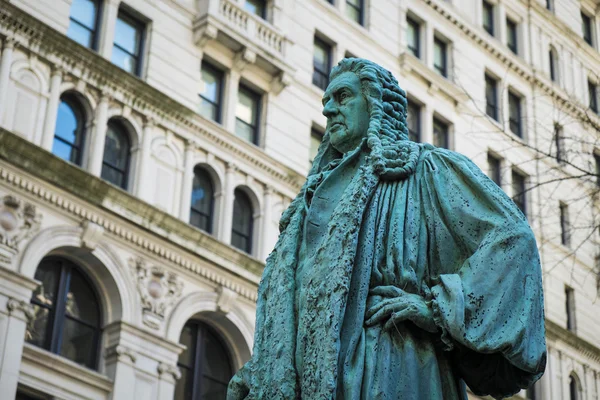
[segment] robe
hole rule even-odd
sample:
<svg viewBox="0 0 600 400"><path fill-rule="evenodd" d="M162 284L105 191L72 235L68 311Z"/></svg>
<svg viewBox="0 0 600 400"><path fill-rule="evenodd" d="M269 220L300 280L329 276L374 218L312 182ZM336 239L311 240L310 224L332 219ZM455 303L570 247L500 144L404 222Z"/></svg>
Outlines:
<svg viewBox="0 0 600 400"><path fill-rule="evenodd" d="M297 254L274 255L273 270L266 271L259 291L256 344L253 358L230 384L230 399L342 399L355 400L398 399L466 399L465 383L476 394L499 398L512 395L539 379L545 369L546 355L540 261L534 236L523 214L498 186L467 158L457 153L423 144L415 145L418 156L413 172L404 179L389 181L374 179L364 144L304 194L304 209L289 222L300 238ZM391 285L421 296L430 304L438 331L430 334L409 321L400 322L387 332L382 325L365 326L365 312L383 298L369 294L373 288Z"/></svg>

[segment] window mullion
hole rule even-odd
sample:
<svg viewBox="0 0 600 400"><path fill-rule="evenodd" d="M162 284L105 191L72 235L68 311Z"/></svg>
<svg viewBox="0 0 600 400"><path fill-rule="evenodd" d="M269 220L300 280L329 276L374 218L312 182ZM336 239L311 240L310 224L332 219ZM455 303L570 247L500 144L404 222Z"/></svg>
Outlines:
<svg viewBox="0 0 600 400"><path fill-rule="evenodd" d="M66 305L66 299L70 282L71 273L70 268L61 261L60 264L60 275L58 288L56 298L57 299L54 311L54 317L52 326L51 337L50 351L59 355L62 343L62 339L64 328Z"/></svg>
<svg viewBox="0 0 600 400"><path fill-rule="evenodd" d="M200 397L201 389L201 383L203 374L202 367L202 358L204 354L204 350L203 345L204 339L200 325L196 323L194 326L195 335L194 364L194 368L192 382L193 391L192 392L192 399L195 400Z"/></svg>

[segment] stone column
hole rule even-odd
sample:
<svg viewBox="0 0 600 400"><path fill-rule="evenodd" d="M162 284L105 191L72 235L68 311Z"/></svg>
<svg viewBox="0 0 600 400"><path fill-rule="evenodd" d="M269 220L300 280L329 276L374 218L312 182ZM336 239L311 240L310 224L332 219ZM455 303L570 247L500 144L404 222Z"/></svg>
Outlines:
<svg viewBox="0 0 600 400"><path fill-rule="evenodd" d="M10 74L10 70L12 63L14 46L16 42L11 38L7 38L4 40L2 54L0 64L0 125L2 122L3 112L6 108L6 98L8 90L8 86Z"/></svg>
<svg viewBox="0 0 600 400"><path fill-rule="evenodd" d="M425 63L429 68L433 68L434 62L434 49L433 51L434 36L435 36L433 27L431 22L427 22L425 25L425 37L423 42L424 46L424 50L423 54ZM450 51L450 49L447 50Z"/></svg>
<svg viewBox="0 0 600 400"><path fill-rule="evenodd" d="M229 245L231 241L231 236L233 213L235 182L235 173L237 169L233 163L228 163L227 166L225 178L225 188L221 218L219 239Z"/></svg>
<svg viewBox="0 0 600 400"><path fill-rule="evenodd" d="M114 378L114 386L109 398L110 400L131 399L135 399L135 385L133 384L136 380L136 371L135 364L137 360L137 355L129 348L122 345L116 345L107 349L105 357L106 361L106 375Z"/></svg>
<svg viewBox="0 0 600 400"><path fill-rule="evenodd" d="M176 383L181 377L181 373L178 367L174 364L160 362L157 368L159 376L158 387L158 400L168 400L173 399L175 388Z"/></svg>
<svg viewBox="0 0 600 400"><path fill-rule="evenodd" d="M263 262L267 257L272 249L270 241L268 240L270 237L270 232L272 224L273 194L273 189L267 185L264 190L264 196L262 218L261 235L260 233L261 243L261 250L258 255Z"/></svg>
<svg viewBox="0 0 600 400"><path fill-rule="evenodd" d="M188 223L190 218L191 196L193 187L194 169L194 154L195 146L193 142L189 141L186 144L184 160L183 180L179 214L180 219Z"/></svg>
<svg viewBox="0 0 600 400"><path fill-rule="evenodd" d="M38 282L0 265L0 391L2 398L11 399L15 398L17 388L26 328L28 320L34 316L33 308L30 303L32 292L37 286Z"/></svg>
<svg viewBox="0 0 600 400"><path fill-rule="evenodd" d="M104 3L102 16L102 20L100 28L101 36L98 51L104 58L110 60L112 56L112 52L116 22L118 14L119 4L119 0L109 0Z"/></svg>
<svg viewBox="0 0 600 400"><path fill-rule="evenodd" d="M223 119L223 123L226 129L231 132L235 132L236 110L238 99L238 95L239 83L241 74L238 71L231 69L226 83L225 96L225 103Z"/></svg>
<svg viewBox="0 0 600 400"><path fill-rule="evenodd" d="M48 151L52 151L55 130L60 97L60 86L62 82L62 71L57 67L52 73L50 85L50 96L46 112L43 132L41 140L41 147Z"/></svg>
<svg viewBox="0 0 600 400"><path fill-rule="evenodd" d="M496 14L494 20L494 31L495 35L500 42L504 44L508 43L507 42L506 27L506 11L505 6L503 2L498 2L496 6Z"/></svg>
<svg viewBox="0 0 600 400"><path fill-rule="evenodd" d="M91 144L88 148L89 155L88 169L90 173L96 176L100 176L102 168L103 157L108 119L108 109L109 99L107 95L103 94L97 107L94 125L94 133L92 139Z"/></svg>
<svg viewBox="0 0 600 400"><path fill-rule="evenodd" d="M136 185L135 195L144 200L150 203L151 199L147 189L149 180L151 179L151 172L150 168L151 160L151 152L152 132L156 123L151 118L147 119L143 128L143 134L139 157L139 161L137 170L138 172L138 176L136 180Z"/></svg>

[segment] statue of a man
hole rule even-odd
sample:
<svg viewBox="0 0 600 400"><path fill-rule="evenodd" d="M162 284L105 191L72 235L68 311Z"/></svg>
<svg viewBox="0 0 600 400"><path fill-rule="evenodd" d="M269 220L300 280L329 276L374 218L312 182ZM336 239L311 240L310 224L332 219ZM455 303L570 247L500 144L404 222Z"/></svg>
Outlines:
<svg viewBox="0 0 600 400"><path fill-rule="evenodd" d="M327 130L305 185L281 218L279 239L267 262L259 289L253 357L230 381L228 399L367 399L466 399L465 382L474 393L502 398L529 386L543 374L546 359L541 271L535 239L524 215L506 195L467 158L455 152L409 141L406 123L407 97L390 72L365 59L347 58L332 70L330 83L323 97L323 113L327 118Z"/></svg>

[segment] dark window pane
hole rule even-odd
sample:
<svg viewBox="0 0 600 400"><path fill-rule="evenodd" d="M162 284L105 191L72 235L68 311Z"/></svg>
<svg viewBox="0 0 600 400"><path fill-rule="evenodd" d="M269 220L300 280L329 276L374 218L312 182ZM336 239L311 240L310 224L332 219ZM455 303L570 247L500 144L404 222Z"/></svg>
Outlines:
<svg viewBox="0 0 600 400"><path fill-rule="evenodd" d="M513 53L518 54L518 44L517 27L516 23L512 21L509 19L507 19L507 45L512 52L513 50Z"/></svg>
<svg viewBox="0 0 600 400"><path fill-rule="evenodd" d="M314 44L313 67L313 84L325 90L329 82L329 75L331 68L331 47L326 43L317 37L314 37Z"/></svg>
<svg viewBox="0 0 600 400"><path fill-rule="evenodd" d="M321 143L323 135L319 132L314 129L311 130L310 151L310 162L312 163L318 152L318 149Z"/></svg>
<svg viewBox="0 0 600 400"><path fill-rule="evenodd" d="M420 58L420 27L418 23L410 18L407 18L407 45L408 49L415 57Z"/></svg>
<svg viewBox="0 0 600 400"><path fill-rule="evenodd" d="M557 81L558 73L558 59L554 51L550 49L549 54L549 58L550 76L551 80L555 82Z"/></svg>
<svg viewBox="0 0 600 400"><path fill-rule="evenodd" d="M228 355L227 350L220 339L213 334L210 330L206 330L203 334L204 342L204 349L203 372L204 377L208 377L215 381L220 382L226 385L231 376L232 367Z"/></svg>
<svg viewBox="0 0 600 400"><path fill-rule="evenodd" d="M447 77L447 47L446 43L436 37L434 40L434 67L437 72L442 76Z"/></svg>
<svg viewBox="0 0 600 400"><path fill-rule="evenodd" d="M52 153L57 156L67 161L78 164L79 155L78 151L71 145L62 141L55 137L53 142L53 146Z"/></svg>
<svg viewBox="0 0 600 400"><path fill-rule="evenodd" d="M252 244L251 242L253 226L253 210L250 201L245 193L239 189L235 189L235 194L232 229L232 245L250 254Z"/></svg>
<svg viewBox="0 0 600 400"><path fill-rule="evenodd" d="M201 168L196 168L194 172L191 205L190 223L193 225L210 233L212 229L211 223L213 211L213 207L214 191L212 183L206 171Z"/></svg>
<svg viewBox="0 0 600 400"><path fill-rule="evenodd" d="M59 105L56 126L55 131L55 135L59 137L68 143L75 145L79 145L78 129L81 122L78 119L78 115L72 106L67 102L63 100Z"/></svg>
<svg viewBox="0 0 600 400"><path fill-rule="evenodd" d="M569 376L569 390L570 400L579 400L578 392L577 383L574 377L573 376Z"/></svg>
<svg viewBox="0 0 600 400"><path fill-rule="evenodd" d="M486 110L486 114L495 120L499 119L498 113L497 98L497 81L493 78L487 75L486 74L485 78Z"/></svg>
<svg viewBox="0 0 600 400"><path fill-rule="evenodd" d="M488 175L498 186L501 186L501 161L497 158L493 156L488 154L488 164L489 168Z"/></svg>
<svg viewBox="0 0 600 400"><path fill-rule="evenodd" d="M238 97L238 103L236 109L236 117L240 120L250 125L255 126L258 118L258 100L256 95L248 90L244 89L241 86Z"/></svg>
<svg viewBox="0 0 600 400"><path fill-rule="evenodd" d="M590 81L588 81L589 106L592 111L598 114L600 110L598 104L599 99L597 98L599 97L598 92L598 85L596 85Z"/></svg>
<svg viewBox="0 0 600 400"><path fill-rule="evenodd" d="M113 47L111 59L112 63L129 72L133 74L137 73L137 60L132 54L128 53L117 47Z"/></svg>
<svg viewBox="0 0 600 400"><path fill-rule="evenodd" d="M113 120L108 122L103 158L103 163L101 177L111 183L126 190L130 156L130 146L128 134L123 126L117 122Z"/></svg>
<svg viewBox="0 0 600 400"><path fill-rule="evenodd" d="M94 368L96 348L95 330L92 328L69 318L65 318L63 327L61 348L59 354L77 363L90 368Z"/></svg>
<svg viewBox="0 0 600 400"><path fill-rule="evenodd" d="M592 45L592 19L587 14L583 13L581 13L582 23L582 31L584 40L590 45Z"/></svg>
<svg viewBox="0 0 600 400"><path fill-rule="evenodd" d="M244 4L244 8L251 13L252 13L261 17L261 18L265 18L266 16L266 4L265 0L246 0Z"/></svg>
<svg viewBox="0 0 600 400"><path fill-rule="evenodd" d="M96 297L92 288L86 280L75 269L71 273L70 283L65 302L65 314L70 317L72 317L95 327L99 327L99 306L96 301Z"/></svg>
<svg viewBox="0 0 600 400"><path fill-rule="evenodd" d="M201 98L200 106L199 109L199 113L203 116L214 121L218 121L218 111L219 111L216 105L207 101L207 100Z"/></svg>
<svg viewBox="0 0 600 400"><path fill-rule="evenodd" d="M93 32L76 22L72 20L71 21L67 32L67 36L82 45L89 48L93 48L93 38L94 40Z"/></svg>
<svg viewBox="0 0 600 400"><path fill-rule="evenodd" d="M494 35L494 6L486 1L483 1L483 26L486 31L491 35Z"/></svg>
<svg viewBox="0 0 600 400"><path fill-rule="evenodd" d="M521 105L521 99L516 95L510 92L509 93L509 118L510 130L519 137L523 136L522 128Z"/></svg>
<svg viewBox="0 0 600 400"><path fill-rule="evenodd" d="M216 382L209 378L202 378L201 387L201 400L210 400L225 399L227 392L227 384Z"/></svg>
<svg viewBox="0 0 600 400"><path fill-rule="evenodd" d="M345 6L347 16L352 20L360 24L364 23L363 22L363 0L347 0L346 3L346 8Z"/></svg>
<svg viewBox="0 0 600 400"><path fill-rule="evenodd" d="M183 329L180 338L180 343L187 348L180 354L179 359L179 364L192 368L194 367L194 355L196 351L196 339L197 331L195 325L186 324Z"/></svg>
<svg viewBox="0 0 600 400"><path fill-rule="evenodd" d="M449 148L449 142L448 125L442 121L434 117L433 126L433 136L434 146L439 147L445 148Z"/></svg>
<svg viewBox="0 0 600 400"><path fill-rule="evenodd" d="M512 198L514 202L521 211L526 215L526 198L525 177L518 172L512 171Z"/></svg>
<svg viewBox="0 0 600 400"><path fill-rule="evenodd" d="M131 19L125 16L119 16L116 22L115 28L114 43L120 47L123 50L133 55L138 55L141 36L140 29L135 25Z"/></svg>
<svg viewBox="0 0 600 400"><path fill-rule="evenodd" d="M51 261L45 260L39 266L35 274L35 279L41 282L41 283L32 294L32 301L33 301L47 307L53 307L56 302L56 298L60 274L60 264Z"/></svg>
<svg viewBox="0 0 600 400"><path fill-rule="evenodd" d="M409 102L407 110L407 122L409 133L409 140L416 142L420 142L420 129L421 124L420 117L420 112L421 110L419 106L413 103Z"/></svg>
<svg viewBox="0 0 600 400"><path fill-rule="evenodd" d="M235 131L237 136L249 142L254 143L255 141L255 131L253 127L246 124L239 120L236 120L236 124Z"/></svg>
<svg viewBox="0 0 600 400"><path fill-rule="evenodd" d="M202 78L200 94L203 98L213 103L220 103L222 80L222 73L214 68L203 62L202 69Z"/></svg>

